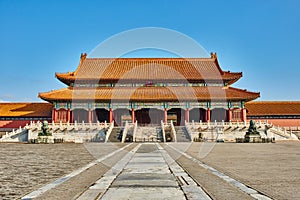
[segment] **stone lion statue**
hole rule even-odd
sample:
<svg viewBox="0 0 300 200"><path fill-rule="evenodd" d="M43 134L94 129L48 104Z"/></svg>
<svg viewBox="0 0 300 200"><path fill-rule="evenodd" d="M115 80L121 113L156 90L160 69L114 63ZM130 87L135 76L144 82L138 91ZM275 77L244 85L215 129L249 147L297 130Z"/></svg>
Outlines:
<svg viewBox="0 0 300 200"><path fill-rule="evenodd" d="M248 129L248 133L251 134L257 134L258 133L256 125L254 120L250 120L250 125Z"/></svg>
<svg viewBox="0 0 300 200"><path fill-rule="evenodd" d="M41 136L51 136L52 135L49 130L48 124L48 120L47 122L46 120L42 122L42 128L41 126L42 131L37 135Z"/></svg>

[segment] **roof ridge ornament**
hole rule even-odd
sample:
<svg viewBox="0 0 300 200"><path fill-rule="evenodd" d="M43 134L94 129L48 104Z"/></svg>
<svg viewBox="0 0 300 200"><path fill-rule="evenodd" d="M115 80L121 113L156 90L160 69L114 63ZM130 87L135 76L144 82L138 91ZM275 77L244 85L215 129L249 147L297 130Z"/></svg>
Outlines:
<svg viewBox="0 0 300 200"><path fill-rule="evenodd" d="M216 59L217 59L217 55L216 52L211 52L211 58Z"/></svg>
<svg viewBox="0 0 300 200"><path fill-rule="evenodd" d="M86 59L87 55L87 53L81 53L80 60L80 64Z"/></svg>

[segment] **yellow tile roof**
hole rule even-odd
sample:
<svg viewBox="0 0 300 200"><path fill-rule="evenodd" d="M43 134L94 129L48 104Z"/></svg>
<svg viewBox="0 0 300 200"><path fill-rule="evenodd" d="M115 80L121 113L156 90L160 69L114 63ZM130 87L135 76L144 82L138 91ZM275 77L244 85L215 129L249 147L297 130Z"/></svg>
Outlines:
<svg viewBox="0 0 300 200"><path fill-rule="evenodd" d="M249 101L257 98L261 95L257 93L230 87L185 87L182 86L178 87L158 87L152 86L150 87L103 87L95 89L79 88L75 89L71 87L39 94L39 97L47 101L62 101L83 100L108 101L112 100L125 101L149 102L170 101L179 101L183 100L188 101L198 100L202 101L217 100L244 100Z"/></svg>
<svg viewBox="0 0 300 200"><path fill-rule="evenodd" d="M174 81L194 81L223 80L231 84L242 77L242 73L224 72L220 67L216 57L208 58L85 58L84 56L75 72L63 73L56 73L56 77L63 82L69 85L73 82L81 80L96 80L100 82L116 82L120 80L131 82L140 81L163 81L167 82Z"/></svg>
<svg viewBox="0 0 300 200"><path fill-rule="evenodd" d="M254 102L249 102L245 105L248 112L247 116L257 116L276 115L300 115L300 101L256 101Z"/></svg>
<svg viewBox="0 0 300 200"><path fill-rule="evenodd" d="M0 103L0 117L51 117L52 109L53 108L52 104L48 103Z"/></svg>

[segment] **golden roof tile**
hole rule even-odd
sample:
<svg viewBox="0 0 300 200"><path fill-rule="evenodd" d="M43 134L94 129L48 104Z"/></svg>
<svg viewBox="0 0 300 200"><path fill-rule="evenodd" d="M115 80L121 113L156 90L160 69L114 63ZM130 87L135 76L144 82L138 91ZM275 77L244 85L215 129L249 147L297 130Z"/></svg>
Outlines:
<svg viewBox="0 0 300 200"><path fill-rule="evenodd" d="M51 117L51 116L53 105L49 103L0 103L0 116L3 117Z"/></svg>
<svg viewBox="0 0 300 200"><path fill-rule="evenodd" d="M300 101L257 101L253 102L249 102L245 104L248 113L246 114L249 116L258 116L287 115L300 115Z"/></svg>
<svg viewBox="0 0 300 200"><path fill-rule="evenodd" d="M81 60L79 65L75 72L63 73L56 73L57 78L68 85L73 82L78 81L82 81L95 80L101 82L117 82L120 80L131 82L138 81L170 81L198 81L221 80L225 81L231 84L242 77L242 73L235 73L222 71L216 57L209 58L85 58Z"/></svg>
<svg viewBox="0 0 300 200"><path fill-rule="evenodd" d="M258 98L261 94L239 89L230 87L221 87L217 86L205 87L186 87L182 86L166 87L157 87L153 86L149 87L145 86L146 87L103 87L95 89L83 88L75 88L70 87L62 89L39 94L39 97L47 101L53 102L54 101L66 101L79 100L104 101L108 102L113 101L125 101L150 102L173 101L192 101L196 100L199 101L222 100L244 100L249 101Z"/></svg>

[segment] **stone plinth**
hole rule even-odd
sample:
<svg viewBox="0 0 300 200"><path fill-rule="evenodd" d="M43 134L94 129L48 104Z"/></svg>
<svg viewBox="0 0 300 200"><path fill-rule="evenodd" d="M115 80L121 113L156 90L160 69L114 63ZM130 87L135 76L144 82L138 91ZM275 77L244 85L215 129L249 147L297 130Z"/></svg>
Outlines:
<svg viewBox="0 0 300 200"><path fill-rule="evenodd" d="M53 144L54 142L54 137L52 136L38 136L37 141L39 142L37 143L48 144Z"/></svg>
<svg viewBox="0 0 300 200"><path fill-rule="evenodd" d="M261 138L260 134L250 134L246 133L245 138L245 142L248 143L260 143L262 142L262 138Z"/></svg>

